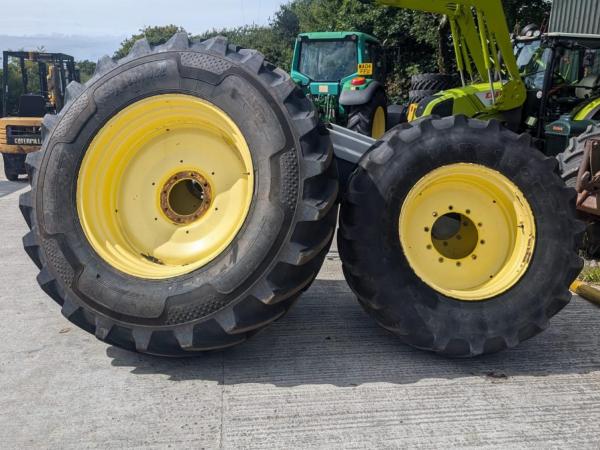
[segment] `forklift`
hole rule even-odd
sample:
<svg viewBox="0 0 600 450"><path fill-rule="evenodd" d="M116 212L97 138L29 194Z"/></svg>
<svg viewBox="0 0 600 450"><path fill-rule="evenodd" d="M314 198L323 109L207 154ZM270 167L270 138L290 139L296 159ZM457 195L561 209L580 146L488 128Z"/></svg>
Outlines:
<svg viewBox="0 0 600 450"><path fill-rule="evenodd" d="M45 114L56 114L62 109L67 85L72 81L79 81L79 74L73 57L60 53L54 53L19 51L3 51L2 98L2 116L0 120L0 151L3 155L5 176L10 181L17 181L19 176L25 174L25 157L29 153L38 151L41 147L41 133L42 119ZM20 74L19 84L16 89L9 81L11 71L16 69ZM29 79L33 72L39 82ZM17 64L12 63L16 60Z"/></svg>

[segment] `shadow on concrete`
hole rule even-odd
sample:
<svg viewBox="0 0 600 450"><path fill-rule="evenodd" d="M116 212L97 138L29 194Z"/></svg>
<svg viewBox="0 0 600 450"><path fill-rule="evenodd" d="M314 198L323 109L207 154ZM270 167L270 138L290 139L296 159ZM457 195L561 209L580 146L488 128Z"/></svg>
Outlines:
<svg viewBox="0 0 600 450"><path fill-rule="evenodd" d="M20 181L13 182L5 180L0 180L0 198L7 196L28 186L26 178L18 180Z"/></svg>
<svg viewBox="0 0 600 450"><path fill-rule="evenodd" d="M225 352L209 354L181 360L160 358L132 353L115 347L108 347L107 354L112 360L112 365L131 367L134 374L167 374L172 381L196 379L211 380L227 385L250 383L268 384L283 387L306 385L329 385L349 387L372 383L408 384L427 379L451 379L476 376L484 377L494 383L500 383L517 376L544 376L560 374L584 374L600 369L600 311L577 297L556 319L547 331L512 350L469 360L455 360L416 350L402 344L396 338L379 327L363 312L343 280L318 280L288 315L248 342Z"/></svg>

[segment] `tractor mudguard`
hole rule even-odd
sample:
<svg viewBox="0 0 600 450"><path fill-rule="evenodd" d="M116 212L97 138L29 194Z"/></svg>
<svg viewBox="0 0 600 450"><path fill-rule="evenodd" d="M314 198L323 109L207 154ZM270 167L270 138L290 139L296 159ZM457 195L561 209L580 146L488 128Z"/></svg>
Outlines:
<svg viewBox="0 0 600 450"><path fill-rule="evenodd" d="M581 105L581 107L575 112L573 116L574 120L595 120L599 116L600 110L600 98L596 98Z"/></svg>
<svg viewBox="0 0 600 450"><path fill-rule="evenodd" d="M370 101L377 91L380 89L384 90L383 86L380 82L376 81L371 81L366 88L358 90L353 90L345 89L341 92L339 103L343 106L354 106L366 104Z"/></svg>
<svg viewBox="0 0 600 450"><path fill-rule="evenodd" d="M445 117L459 114L468 117L476 117L482 120L487 120L496 119L505 122L504 111L511 111L520 107L519 101L508 100L504 100L502 109L494 106L492 99L492 94L489 84L485 83L479 83L439 92L430 97L425 98L418 103L414 103L409 107L408 116L408 120L410 121L435 115ZM507 85L499 82L494 84L496 98L502 98L506 95L504 91ZM508 107L513 105L513 109Z"/></svg>

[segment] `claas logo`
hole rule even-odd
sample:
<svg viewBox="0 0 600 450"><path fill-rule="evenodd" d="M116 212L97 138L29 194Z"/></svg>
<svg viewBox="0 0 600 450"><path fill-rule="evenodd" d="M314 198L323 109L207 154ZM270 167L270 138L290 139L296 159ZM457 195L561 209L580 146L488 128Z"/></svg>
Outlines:
<svg viewBox="0 0 600 450"><path fill-rule="evenodd" d="M488 91L486 94L485 99L488 100L492 100L494 97L492 91ZM502 90L497 90L499 91L495 91L495 97L496 99L500 98L503 94Z"/></svg>

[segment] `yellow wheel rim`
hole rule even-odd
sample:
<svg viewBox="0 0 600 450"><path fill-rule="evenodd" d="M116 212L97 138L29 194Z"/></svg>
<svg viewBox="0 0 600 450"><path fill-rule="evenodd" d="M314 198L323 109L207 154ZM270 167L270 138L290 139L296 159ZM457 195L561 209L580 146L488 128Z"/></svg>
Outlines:
<svg viewBox="0 0 600 450"><path fill-rule="evenodd" d="M420 279L432 288L446 296L465 301L476 301L485 300L501 294L516 284L526 271L533 253L536 239L534 216L525 197L513 182L498 172L480 165L460 163L441 167L424 176L410 191L402 206L399 221L400 240L405 255L410 265Z"/></svg>
<svg viewBox="0 0 600 450"><path fill-rule="evenodd" d="M379 139L385 134L386 128L385 112L383 107L379 106L376 110L373 119L372 131L371 136L375 139Z"/></svg>
<svg viewBox="0 0 600 450"><path fill-rule="evenodd" d="M79 218L85 235L96 252L111 266L127 274L148 279L164 279L189 273L209 263L230 244L244 223L252 202L254 178L251 153L242 133L229 116L213 104L192 96L177 94L166 94L143 99L125 108L112 118L96 135L87 150L79 171L76 200Z"/></svg>

